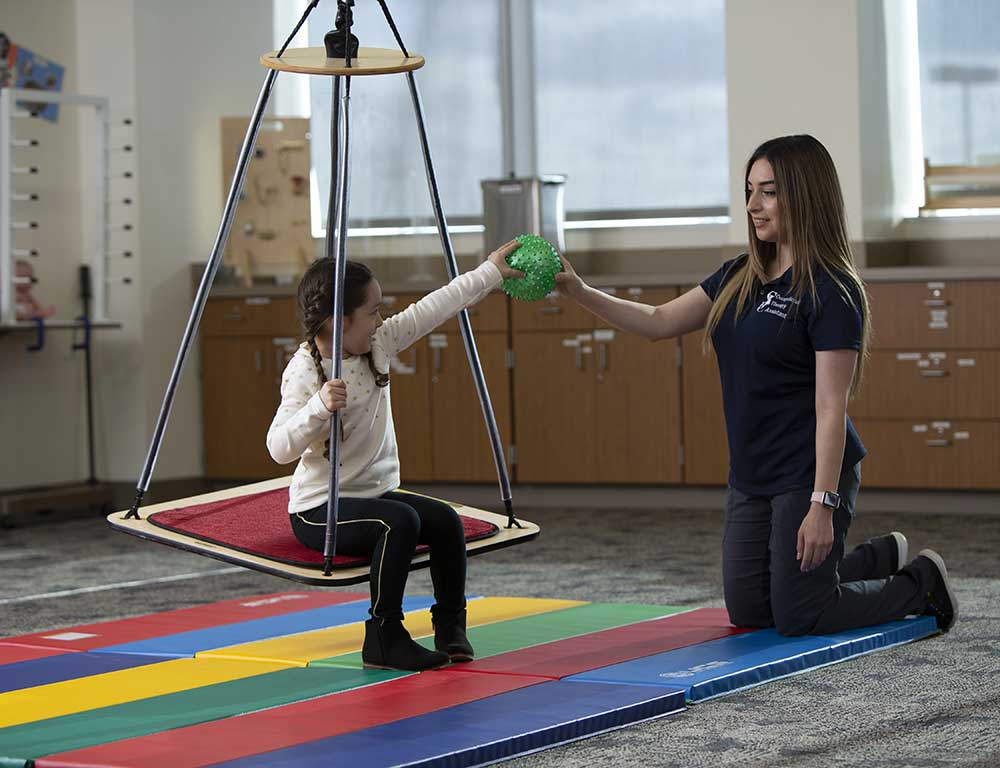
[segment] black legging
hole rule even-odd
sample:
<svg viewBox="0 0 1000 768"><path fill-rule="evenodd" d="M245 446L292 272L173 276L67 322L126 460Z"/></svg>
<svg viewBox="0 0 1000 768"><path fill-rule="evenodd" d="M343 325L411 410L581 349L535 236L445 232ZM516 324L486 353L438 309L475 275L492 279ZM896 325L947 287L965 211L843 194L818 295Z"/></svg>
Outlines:
<svg viewBox="0 0 1000 768"><path fill-rule="evenodd" d="M339 502L336 548L338 554L371 558L371 615L376 618L403 619L402 598L414 550L419 543L430 546L430 568L436 604L432 608L433 617L438 620L452 618L465 608L466 551L463 525L456 511L445 503L418 495L390 492L378 498L341 497ZM292 528L298 540L311 549L324 551L327 505L323 505L307 511L291 515Z"/></svg>

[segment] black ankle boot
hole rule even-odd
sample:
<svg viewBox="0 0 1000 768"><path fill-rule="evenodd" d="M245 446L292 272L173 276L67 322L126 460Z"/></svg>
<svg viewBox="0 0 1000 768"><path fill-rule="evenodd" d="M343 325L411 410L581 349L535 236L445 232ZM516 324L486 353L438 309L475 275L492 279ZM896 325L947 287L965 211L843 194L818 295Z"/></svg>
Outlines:
<svg viewBox="0 0 1000 768"><path fill-rule="evenodd" d="M466 636L466 612L464 609L453 617L435 617L433 621L435 632L435 648L439 651L447 653L453 663L468 662L474 660L474 651Z"/></svg>
<svg viewBox="0 0 1000 768"><path fill-rule="evenodd" d="M414 642L400 620L378 619L370 619L365 622L365 637L362 652L362 659L364 668L379 668L418 672L437 668L446 665L449 661L448 654L429 650Z"/></svg>

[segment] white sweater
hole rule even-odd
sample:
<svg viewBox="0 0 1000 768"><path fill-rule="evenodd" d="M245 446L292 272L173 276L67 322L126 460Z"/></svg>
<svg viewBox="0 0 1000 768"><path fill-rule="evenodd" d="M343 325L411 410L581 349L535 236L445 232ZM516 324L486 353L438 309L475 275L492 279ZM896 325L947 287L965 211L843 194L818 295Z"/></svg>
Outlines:
<svg viewBox="0 0 1000 768"><path fill-rule="evenodd" d="M307 346L304 342L292 357L282 375L281 402L267 434L267 447L272 458L281 465L299 460L289 488L289 514L303 512L326 503L329 495L330 463L323 455L332 415L320 398L321 381ZM342 378L347 384L347 404L341 411L343 441L340 445L339 489L342 496L373 498L398 488L400 480L398 455L390 402L390 386L379 389L364 357L347 357L342 364ZM499 269L487 260L474 270L462 275L386 320L376 333L372 347L373 361L378 372L389 372L391 358L414 343L461 310L480 301L502 283ZM332 359L324 358L322 362L327 379L332 378Z"/></svg>

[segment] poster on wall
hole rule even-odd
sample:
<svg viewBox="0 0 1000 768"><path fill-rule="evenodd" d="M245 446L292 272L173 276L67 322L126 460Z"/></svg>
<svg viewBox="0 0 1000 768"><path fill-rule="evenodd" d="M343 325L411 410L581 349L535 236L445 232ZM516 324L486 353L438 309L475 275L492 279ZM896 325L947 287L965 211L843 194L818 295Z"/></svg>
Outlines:
<svg viewBox="0 0 1000 768"><path fill-rule="evenodd" d="M0 31L0 87L12 87L22 89L32 89L58 92L62 90L64 71L63 67L23 47L14 44L6 34ZM58 120L58 105L23 101L18 103L19 107L28 111L34 116L53 122Z"/></svg>

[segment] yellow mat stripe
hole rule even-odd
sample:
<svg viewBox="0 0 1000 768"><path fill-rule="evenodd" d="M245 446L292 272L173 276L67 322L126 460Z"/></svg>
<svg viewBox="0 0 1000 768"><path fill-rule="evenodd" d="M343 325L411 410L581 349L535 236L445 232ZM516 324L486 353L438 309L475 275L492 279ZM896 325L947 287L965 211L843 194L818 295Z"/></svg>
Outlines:
<svg viewBox="0 0 1000 768"><path fill-rule="evenodd" d="M185 658L81 678L0 694L0 728L61 716L231 681L289 668L287 664L263 664L259 662Z"/></svg>
<svg viewBox="0 0 1000 768"><path fill-rule="evenodd" d="M234 659L253 660L268 663L282 662L287 665L306 666L311 661L358 651L362 648L364 633L364 622L331 628L200 652L195 655L199 658ZM469 601L467 608L467 626L476 626L559 610L586 604L582 601L496 597L487 597ZM403 622L412 637L417 638L434 634L430 611L426 609L409 613Z"/></svg>

